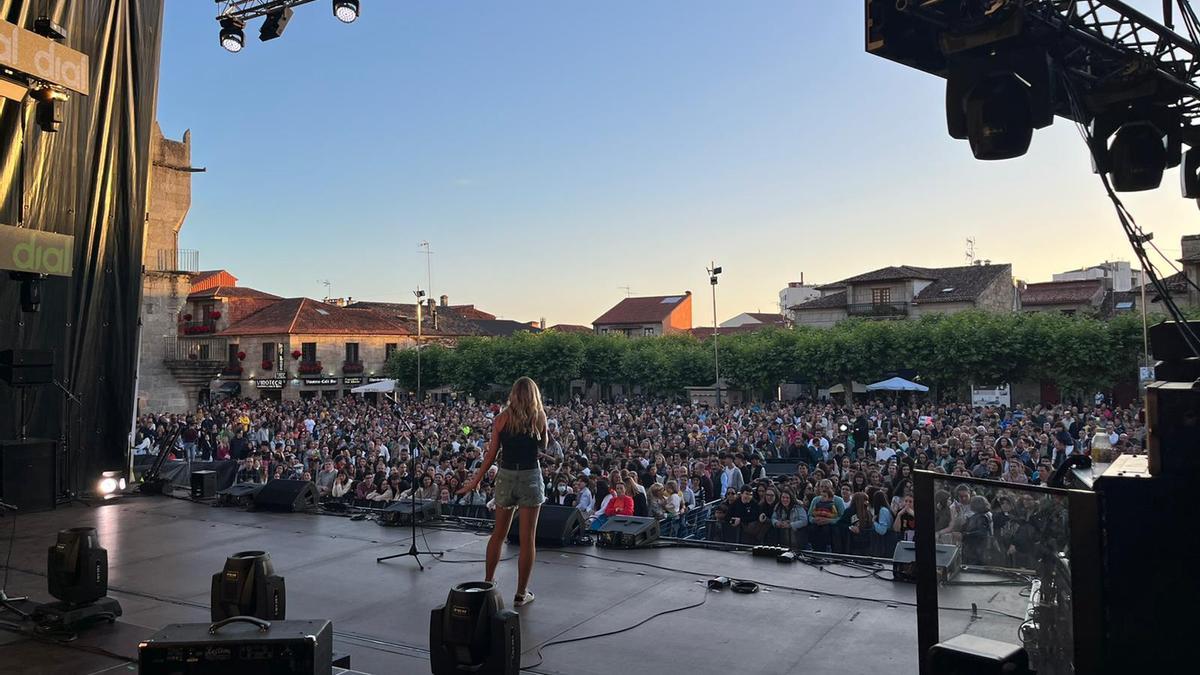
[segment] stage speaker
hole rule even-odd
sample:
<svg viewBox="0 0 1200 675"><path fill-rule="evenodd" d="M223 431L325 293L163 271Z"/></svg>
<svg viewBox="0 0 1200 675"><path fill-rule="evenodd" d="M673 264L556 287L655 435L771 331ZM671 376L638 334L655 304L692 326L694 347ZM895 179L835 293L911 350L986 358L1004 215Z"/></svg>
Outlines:
<svg viewBox="0 0 1200 675"><path fill-rule="evenodd" d="M596 545L605 548L634 548L647 546L657 540L660 535L659 524L656 518L628 516L612 516L601 527L597 536Z"/></svg>
<svg viewBox="0 0 1200 675"><path fill-rule="evenodd" d="M48 439L27 439L23 441L13 440L0 440L0 499L15 506L23 512L47 511L55 508L56 478L56 442Z"/></svg>
<svg viewBox="0 0 1200 675"><path fill-rule="evenodd" d="M215 471L209 470L192 471L190 478L191 494L191 499L213 499L216 495L216 483L217 475Z"/></svg>
<svg viewBox="0 0 1200 675"><path fill-rule="evenodd" d="M1029 660L1026 650L1018 645L967 634L962 634L933 646L929 652L929 661L932 673L939 675L1031 675Z"/></svg>
<svg viewBox="0 0 1200 675"><path fill-rule="evenodd" d="M543 504L540 510L535 536L535 541L538 546L562 547L572 544L583 530L582 516L577 507ZM510 544L519 544L519 509L515 509L507 539Z"/></svg>
<svg viewBox="0 0 1200 675"><path fill-rule="evenodd" d="M333 640L332 623L328 620L299 621L295 620L265 622L251 617L235 617L219 623L171 624L138 645L138 672L142 675L174 675L180 673L195 675L236 675L240 674L271 675L329 675L333 670Z"/></svg>
<svg viewBox="0 0 1200 675"><path fill-rule="evenodd" d="M254 496L254 505L256 509L272 511L292 512L313 511L319 507L319 495L315 484L311 481L275 479L265 484Z"/></svg>
<svg viewBox="0 0 1200 675"><path fill-rule="evenodd" d="M917 583L916 558L915 542L901 541L896 544L893 559L893 581L901 581L911 583ZM939 581L943 582L954 578L958 573L960 568L959 547L954 545L936 544L936 565Z"/></svg>
<svg viewBox="0 0 1200 675"><path fill-rule="evenodd" d="M53 380L53 352L49 350L10 350L0 351L0 380L14 387L32 386L50 384Z"/></svg>
<svg viewBox="0 0 1200 675"><path fill-rule="evenodd" d="M410 525L414 512L414 507L410 498L392 503L381 512L376 522L381 525L392 526ZM418 525L440 516L440 504L433 500L416 500L415 512Z"/></svg>
<svg viewBox="0 0 1200 675"><path fill-rule="evenodd" d="M236 483L217 493L218 499L218 504L222 506L233 506L248 507L253 505L255 496L262 488L263 484L247 483Z"/></svg>

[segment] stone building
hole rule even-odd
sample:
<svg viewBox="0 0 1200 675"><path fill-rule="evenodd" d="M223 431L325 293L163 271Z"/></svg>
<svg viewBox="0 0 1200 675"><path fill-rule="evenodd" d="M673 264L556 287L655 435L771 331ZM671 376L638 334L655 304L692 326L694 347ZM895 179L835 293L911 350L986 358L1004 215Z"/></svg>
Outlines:
<svg viewBox="0 0 1200 675"><path fill-rule="evenodd" d="M904 265L882 268L819 287L823 296L790 308L796 326L829 327L848 317L898 320L916 318L931 314L949 314L971 309L999 312L1012 312L1020 305L1009 264L977 264L944 268L927 268Z"/></svg>
<svg viewBox="0 0 1200 675"><path fill-rule="evenodd" d="M143 249L141 324L141 346L139 354L137 396L139 410L185 411L194 406L195 394L169 370L162 351L163 339L175 336L177 329L177 317L190 291L192 274L198 270L198 254L194 251L180 251L178 244L179 233L190 207L191 189L191 158L190 131L184 133L182 141L166 139L157 123L153 127L151 143L152 161L149 174L149 202Z"/></svg>

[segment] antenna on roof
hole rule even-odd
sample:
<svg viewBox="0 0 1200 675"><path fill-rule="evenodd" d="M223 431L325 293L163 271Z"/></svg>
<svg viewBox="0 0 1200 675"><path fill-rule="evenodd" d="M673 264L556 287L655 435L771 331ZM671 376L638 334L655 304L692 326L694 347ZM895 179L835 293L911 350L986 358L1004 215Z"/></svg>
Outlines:
<svg viewBox="0 0 1200 675"><path fill-rule="evenodd" d="M331 284L330 280L326 279L324 280L318 280L318 284L319 283L325 286L325 292L324 301L328 303L332 296L331 291Z"/></svg>
<svg viewBox="0 0 1200 675"><path fill-rule="evenodd" d="M975 237L968 237L966 240L965 256L967 265L974 265L976 257L975 250Z"/></svg>
<svg viewBox="0 0 1200 675"><path fill-rule="evenodd" d="M619 286L616 288L624 290L627 298L632 297L633 290L631 286L626 285L624 286Z"/></svg>

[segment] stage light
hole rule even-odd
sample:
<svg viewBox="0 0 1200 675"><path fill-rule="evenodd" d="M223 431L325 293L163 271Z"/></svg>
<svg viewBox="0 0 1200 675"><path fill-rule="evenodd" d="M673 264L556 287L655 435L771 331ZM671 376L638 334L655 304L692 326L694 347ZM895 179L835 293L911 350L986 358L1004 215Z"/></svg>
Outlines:
<svg viewBox="0 0 1200 675"><path fill-rule="evenodd" d="M244 29L244 22L240 19L233 17L227 17L220 20L221 27L219 40L222 47L231 52L235 53L239 52L243 49L245 40Z"/></svg>
<svg viewBox="0 0 1200 675"><path fill-rule="evenodd" d="M963 101L967 136L973 155L980 160L999 160L1015 158L1025 154L1031 142L1034 127L1029 88L1015 73L1007 72L986 76L969 89Z"/></svg>
<svg viewBox="0 0 1200 675"><path fill-rule="evenodd" d="M211 587L211 620L215 622L234 616L251 616L268 621L285 619L286 597L284 577L275 575L269 554L264 551L245 551L229 556L222 571L212 576Z"/></svg>
<svg viewBox="0 0 1200 675"><path fill-rule="evenodd" d="M1166 135L1150 121L1141 120L1123 124L1117 131L1109 148L1109 167L1113 189L1123 192L1152 190L1160 186L1167 163Z"/></svg>
<svg viewBox="0 0 1200 675"><path fill-rule="evenodd" d="M336 18L344 23L353 23L359 16L359 0L333 0L332 5L333 12Z"/></svg>
<svg viewBox="0 0 1200 675"><path fill-rule="evenodd" d="M48 592L61 602L44 605L35 610L35 619L44 624L54 624L69 627L97 618L113 620L122 613L118 601L107 597L108 562L107 551L100 546L95 528L79 527L59 531L55 544L48 549L47 562L47 576Z"/></svg>
<svg viewBox="0 0 1200 675"><path fill-rule="evenodd" d="M432 610L430 625L430 649L431 667L433 675L448 675L465 672L508 674L516 675L520 670L521 636L519 614L506 608L493 582L466 582L452 588L445 604Z"/></svg>
<svg viewBox="0 0 1200 675"><path fill-rule="evenodd" d="M58 41L64 41L67 37L67 33L65 28L55 22L50 17L42 16L35 19L34 32L39 35Z"/></svg>
<svg viewBox="0 0 1200 675"><path fill-rule="evenodd" d="M117 492L124 491L127 486L126 478L118 471L106 471L102 473L100 478L96 485L96 493L106 499L116 496Z"/></svg>
<svg viewBox="0 0 1200 675"><path fill-rule="evenodd" d="M260 41L268 41L281 37L294 13L290 7L283 7L266 14L264 21L260 29Z"/></svg>

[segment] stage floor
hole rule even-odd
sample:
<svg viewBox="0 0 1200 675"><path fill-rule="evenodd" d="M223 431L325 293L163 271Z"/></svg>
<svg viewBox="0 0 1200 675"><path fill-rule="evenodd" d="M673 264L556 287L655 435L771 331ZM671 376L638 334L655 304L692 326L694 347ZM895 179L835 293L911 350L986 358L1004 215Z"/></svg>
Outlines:
<svg viewBox="0 0 1200 675"><path fill-rule="evenodd" d="M59 529L94 525L109 556L110 595L120 601L125 613L115 625L99 624L83 632L74 645L99 647L135 659L137 642L169 623L208 621L209 582L229 554L248 549L268 550L277 573L286 577L288 618L331 618L335 633L335 651L350 653L354 670L377 674L428 673L428 610L443 602L452 584L483 577L483 568L482 559L486 538L474 532L428 528L418 545L446 551L443 562L426 558L423 573L409 557L376 564L375 558L407 550L408 530L326 515L264 513L214 507L166 497L132 497L90 507L70 506L51 512L18 516L7 594L29 596L32 601L50 601L45 581L46 552ZM846 578L803 564L785 565L749 554L685 548L621 551L577 547L540 550L531 585L537 602L520 609L525 665L537 663L536 647L544 642L605 632L634 624L657 612L702 600L707 578L722 575L784 586L749 595L710 592L704 606L659 617L639 628L613 636L545 648L543 662L527 672L581 675L675 671L684 666L691 673L916 673L917 664L915 587L874 578ZM0 630L0 662L4 673L69 674L135 671L115 659L87 651L51 646ZM942 611L942 634L946 637L966 631L1013 641L1018 621L989 612ZM1025 605L1016 587L979 588L944 588L940 604L968 609L971 603L1018 615ZM507 603L515 589L516 560L502 561L497 577ZM9 517L0 519L0 562L8 552ZM836 574L859 575L857 570L834 566ZM505 559L516 555L516 546L506 545Z"/></svg>

